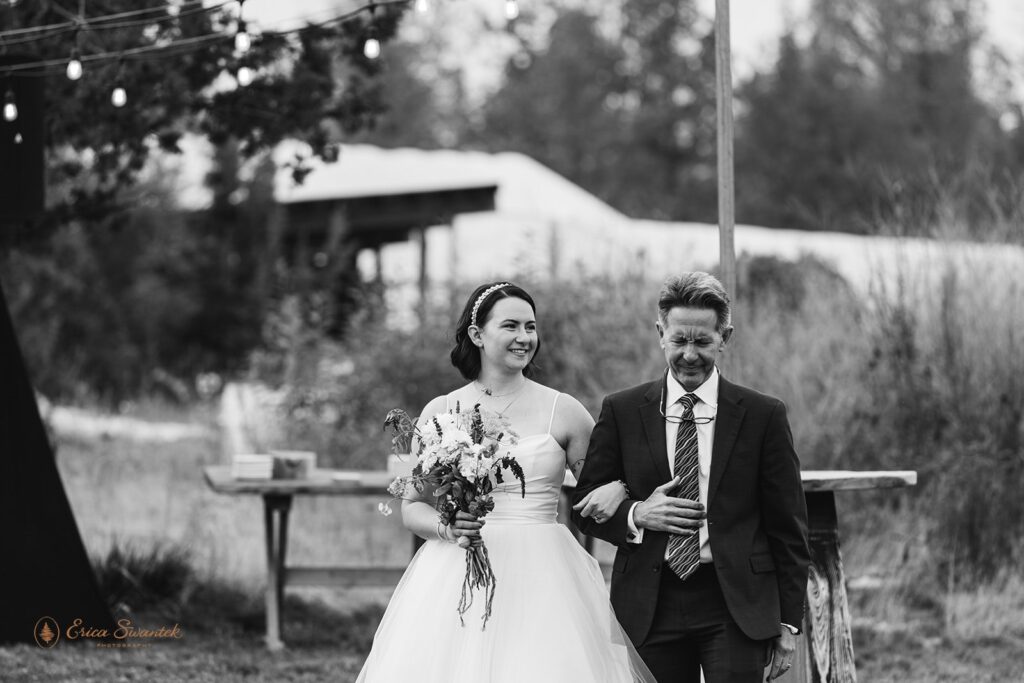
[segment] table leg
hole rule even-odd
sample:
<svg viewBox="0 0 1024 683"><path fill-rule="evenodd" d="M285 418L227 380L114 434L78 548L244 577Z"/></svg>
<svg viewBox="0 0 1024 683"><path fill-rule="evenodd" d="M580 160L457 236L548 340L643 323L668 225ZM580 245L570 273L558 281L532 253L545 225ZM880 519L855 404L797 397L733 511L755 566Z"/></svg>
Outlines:
<svg viewBox="0 0 1024 683"><path fill-rule="evenodd" d="M284 649L282 637L282 614L288 517L293 497L289 495L264 495L265 521L268 579L266 590L266 646L273 651Z"/></svg>
<svg viewBox="0 0 1024 683"><path fill-rule="evenodd" d="M809 677L798 676L800 680L816 683L856 683L856 677L850 617L839 540L835 497L833 491L806 492L809 520L809 536L812 562L807 587L808 611L805 621L806 648L802 648L806 653L796 665L801 673L809 672Z"/></svg>

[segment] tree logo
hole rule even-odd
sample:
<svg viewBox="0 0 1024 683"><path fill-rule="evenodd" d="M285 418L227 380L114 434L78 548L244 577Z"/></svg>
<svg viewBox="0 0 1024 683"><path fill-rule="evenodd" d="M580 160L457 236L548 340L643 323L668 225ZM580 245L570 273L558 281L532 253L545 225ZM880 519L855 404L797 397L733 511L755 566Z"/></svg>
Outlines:
<svg viewBox="0 0 1024 683"><path fill-rule="evenodd" d="M55 646L60 638L60 629L58 624L52 617L44 616L37 621L34 631L35 642L42 648L51 648Z"/></svg>

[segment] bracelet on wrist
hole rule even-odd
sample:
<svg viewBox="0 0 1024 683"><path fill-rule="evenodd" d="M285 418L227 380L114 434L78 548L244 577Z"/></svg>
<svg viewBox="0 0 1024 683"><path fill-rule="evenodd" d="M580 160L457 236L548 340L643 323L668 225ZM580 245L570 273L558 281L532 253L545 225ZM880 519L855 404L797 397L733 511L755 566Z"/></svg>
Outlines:
<svg viewBox="0 0 1024 683"><path fill-rule="evenodd" d="M624 490L626 497L629 498L630 494L630 492L628 486L624 480L618 480L618 483L621 484Z"/></svg>

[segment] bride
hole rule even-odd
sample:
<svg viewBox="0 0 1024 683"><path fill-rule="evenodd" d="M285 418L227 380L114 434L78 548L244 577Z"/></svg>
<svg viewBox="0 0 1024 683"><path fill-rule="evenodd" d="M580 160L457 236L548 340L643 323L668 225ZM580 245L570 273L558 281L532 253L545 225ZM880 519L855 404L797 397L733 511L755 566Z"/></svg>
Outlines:
<svg viewBox="0 0 1024 683"><path fill-rule="evenodd" d="M452 526L441 525L429 491L402 502L403 525L427 541L413 558L393 594L357 683L395 683L415 680L438 683L462 680L489 683L563 683L570 680L603 683L655 681L615 619L599 565L555 518L565 468L580 472L594 421L578 400L528 379L540 343L533 300L524 290L510 283L493 283L479 286L470 297L456 326L452 363L470 383L449 394L435 398L423 409L421 420L454 408L457 403L468 408L476 404L509 419L520 440L510 451L525 471L526 493L522 497L519 481L510 476L493 490L494 510L481 520L461 511ZM462 627L457 610L466 563L466 546L485 543L496 578L492 615L483 628L481 598L474 601ZM579 505L585 515L603 522L625 497L624 486L616 482L595 491Z"/></svg>

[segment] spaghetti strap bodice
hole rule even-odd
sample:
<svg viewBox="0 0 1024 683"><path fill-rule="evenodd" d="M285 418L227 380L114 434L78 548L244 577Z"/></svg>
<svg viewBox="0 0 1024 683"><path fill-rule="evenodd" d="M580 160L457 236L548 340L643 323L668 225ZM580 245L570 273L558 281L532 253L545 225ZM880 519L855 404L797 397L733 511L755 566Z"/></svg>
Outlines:
<svg viewBox="0 0 1024 683"><path fill-rule="evenodd" d="M511 453L523 469L526 483L524 497L519 481L506 471L503 483L497 486L493 492L494 508L486 517L487 524L522 524L555 523L560 492L565 470L565 452L550 433L542 433L521 438L518 444L511 449Z"/></svg>
<svg viewBox="0 0 1024 683"><path fill-rule="evenodd" d="M503 471L504 482L496 487L492 494L495 505L486 518L488 524L531 524L556 522L558 503L566 465L566 452L551 434L559 392L545 387L546 398L551 404L551 411L546 432L519 437L519 442L509 450L523 469L526 483L524 496L519 482L508 469ZM450 395L446 397L446 406L454 406Z"/></svg>

